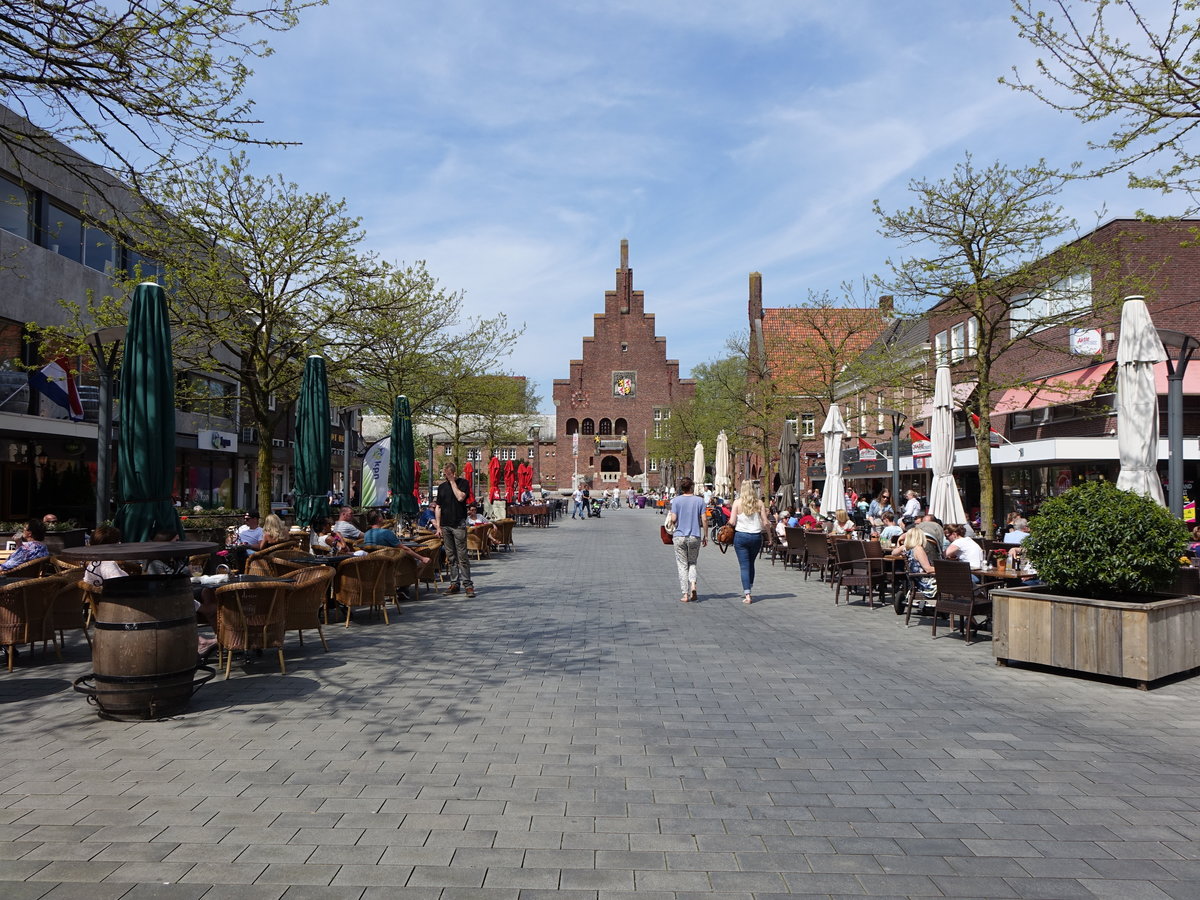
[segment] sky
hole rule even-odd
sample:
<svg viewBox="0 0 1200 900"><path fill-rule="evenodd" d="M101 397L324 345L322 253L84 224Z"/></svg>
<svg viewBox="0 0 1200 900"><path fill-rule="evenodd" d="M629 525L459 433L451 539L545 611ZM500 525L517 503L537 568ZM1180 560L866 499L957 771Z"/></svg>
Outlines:
<svg viewBox="0 0 1200 900"><path fill-rule="evenodd" d="M502 312L524 332L508 368L534 381L544 412L552 412L552 379L566 377L615 279L621 239L629 239L634 281L682 373L723 355L726 339L746 330L748 274L762 272L765 306L801 305L811 292L835 291L887 272L887 259L901 259L906 249L880 236L872 201L890 211L911 205L910 180L946 178L969 151L980 165L1099 163L1086 141L1105 136L997 82L1014 67L1032 75L1035 53L1016 33L1007 2L840 0L335 0L303 14L298 28L272 37L274 56L257 62L248 90L265 125L259 132L300 146L251 153L257 175L280 173L306 191L345 199L366 230L366 249L395 262L423 260L445 288L464 292L464 313L483 318ZM1083 230L1141 209L1175 212L1156 197L1124 189L1124 176L1072 184L1060 200Z"/></svg>

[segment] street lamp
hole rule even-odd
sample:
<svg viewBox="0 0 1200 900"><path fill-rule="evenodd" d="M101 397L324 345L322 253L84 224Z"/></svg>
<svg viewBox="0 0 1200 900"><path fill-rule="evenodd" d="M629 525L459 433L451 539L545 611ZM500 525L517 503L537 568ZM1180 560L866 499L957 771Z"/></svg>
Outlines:
<svg viewBox="0 0 1200 900"><path fill-rule="evenodd" d="M113 380L120 343L127 335L127 326L112 326L87 334L85 341L97 367L100 388L97 435L97 464L95 521L98 526L108 518L110 503L112 425L113 419L112 400ZM105 345L109 345L106 353Z"/></svg>
<svg viewBox="0 0 1200 900"><path fill-rule="evenodd" d="M539 449L540 425L530 425L528 429L529 438L533 444L533 467L532 476L540 486L541 481L539 472L540 468Z"/></svg>
<svg viewBox="0 0 1200 900"><path fill-rule="evenodd" d="M1169 511L1178 519L1183 518L1183 454L1182 450L1183 434L1183 383L1187 366L1200 344L1195 338L1182 332L1156 328L1158 336L1167 352L1168 390L1168 467Z"/></svg>
<svg viewBox="0 0 1200 900"><path fill-rule="evenodd" d="M907 417L905 413L892 408L880 407L878 411L883 415L890 416L892 423L891 459L892 481L891 499L893 511L897 511L900 495L899 450L899 440L900 430Z"/></svg>

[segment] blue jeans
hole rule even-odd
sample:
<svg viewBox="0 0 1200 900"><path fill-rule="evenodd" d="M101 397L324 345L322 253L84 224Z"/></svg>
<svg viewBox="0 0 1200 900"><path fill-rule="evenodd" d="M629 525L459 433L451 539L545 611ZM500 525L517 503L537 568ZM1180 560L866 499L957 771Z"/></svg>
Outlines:
<svg viewBox="0 0 1200 900"><path fill-rule="evenodd" d="M584 506L582 501L575 501L572 516L573 519L577 515L581 518L585 518Z"/></svg>
<svg viewBox="0 0 1200 900"><path fill-rule="evenodd" d="M755 534L742 532L735 532L733 546L738 559L743 593L749 593L753 586L755 570L755 561L761 549L762 543L762 533Z"/></svg>

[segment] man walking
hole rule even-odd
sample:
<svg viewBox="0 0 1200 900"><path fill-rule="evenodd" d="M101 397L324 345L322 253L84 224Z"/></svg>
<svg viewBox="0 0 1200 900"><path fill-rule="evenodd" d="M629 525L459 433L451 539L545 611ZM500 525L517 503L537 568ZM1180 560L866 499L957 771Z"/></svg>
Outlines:
<svg viewBox="0 0 1200 900"><path fill-rule="evenodd" d="M584 518L583 511L583 492L581 487L577 486L574 491L573 496L573 504L572 519L576 519L577 514L580 518Z"/></svg>
<svg viewBox="0 0 1200 900"><path fill-rule="evenodd" d="M475 593L471 577L467 545L467 510L466 501L470 487L466 480L457 477L457 466L452 462L447 462L443 468L443 480L436 491L435 534L442 538L447 557L450 585L446 593L454 594L464 589L468 598L473 598Z"/></svg>

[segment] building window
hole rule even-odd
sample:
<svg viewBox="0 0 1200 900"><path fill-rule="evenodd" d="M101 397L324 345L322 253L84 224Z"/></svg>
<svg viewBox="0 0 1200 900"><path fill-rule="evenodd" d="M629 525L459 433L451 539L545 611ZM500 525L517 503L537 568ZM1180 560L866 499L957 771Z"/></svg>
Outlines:
<svg viewBox="0 0 1200 900"><path fill-rule="evenodd" d="M566 421L565 427L567 436L571 436L575 434L579 431L579 421L573 418L571 418Z"/></svg>
<svg viewBox="0 0 1200 900"><path fill-rule="evenodd" d="M1088 271L1063 278L1039 293L1028 293L1019 295L1011 300L1009 314L1013 337L1017 338L1039 332L1092 312L1092 293L1091 276Z"/></svg>
<svg viewBox="0 0 1200 900"><path fill-rule="evenodd" d="M620 348L623 353L628 351L628 343L626 342L621 342Z"/></svg>
<svg viewBox="0 0 1200 900"><path fill-rule="evenodd" d="M582 423L581 433L584 435L595 435L595 424L593 420L589 418L585 418Z"/></svg>
<svg viewBox="0 0 1200 900"><path fill-rule="evenodd" d="M53 204L49 207L49 220L46 226L46 247L58 254L77 262L82 262L83 234L83 223L77 216Z"/></svg>
<svg viewBox="0 0 1200 900"><path fill-rule="evenodd" d="M233 420L236 397L236 388L233 384L195 373L181 373L177 379L177 407L182 411L205 417Z"/></svg>
<svg viewBox="0 0 1200 900"><path fill-rule="evenodd" d="M815 414L808 413L800 415L800 436L808 438L814 437L816 433L816 418Z"/></svg>
<svg viewBox="0 0 1200 900"><path fill-rule="evenodd" d="M654 436L657 440L662 438L669 432L665 424L671 418L671 410L668 408L654 408L653 412L654 428Z"/></svg>
<svg viewBox="0 0 1200 900"><path fill-rule="evenodd" d="M616 435L627 435L628 431L627 423L624 418L619 418L614 421L614 429L613 433Z"/></svg>
<svg viewBox="0 0 1200 900"><path fill-rule="evenodd" d="M273 393L269 395L268 402L268 411L277 411L277 396Z"/></svg>
<svg viewBox="0 0 1200 900"><path fill-rule="evenodd" d="M659 460L656 458L649 458L649 472L657 472L659 467Z"/></svg>
<svg viewBox="0 0 1200 900"><path fill-rule="evenodd" d="M934 351L935 365L938 366L948 364L949 360L949 349L950 339L948 331L942 331L937 334L935 338Z"/></svg>
<svg viewBox="0 0 1200 900"><path fill-rule="evenodd" d="M7 231L27 240L31 240L32 224L28 194L24 188L9 179L0 177L0 229Z"/></svg>
<svg viewBox="0 0 1200 900"><path fill-rule="evenodd" d="M951 328L950 349L950 363L956 363L965 358L966 352L966 322L959 322Z"/></svg>
<svg viewBox="0 0 1200 900"><path fill-rule="evenodd" d="M449 457L453 449L451 444L448 443L443 445L443 456Z"/></svg>
<svg viewBox="0 0 1200 900"><path fill-rule="evenodd" d="M127 273L129 277L134 277L139 281L155 281L160 283L163 270L161 264L134 251L128 251L127 256Z"/></svg>
<svg viewBox="0 0 1200 900"><path fill-rule="evenodd" d="M612 435L612 422L607 418L601 418L599 425L599 434L604 435Z"/></svg>
<svg viewBox="0 0 1200 900"><path fill-rule="evenodd" d="M482 452L481 448L467 448L466 453L466 460L472 462L479 462L482 458Z"/></svg>
<svg viewBox="0 0 1200 900"><path fill-rule="evenodd" d="M530 446L527 452L527 458L532 460L536 458L536 451L534 447Z"/></svg>
<svg viewBox="0 0 1200 900"><path fill-rule="evenodd" d="M118 266L118 255L119 247L112 237L104 231L96 227L86 226L84 232L83 263L89 267L110 275Z"/></svg>
<svg viewBox="0 0 1200 900"><path fill-rule="evenodd" d="M508 446L508 448L500 448L498 451L498 457L501 461L516 460L516 450Z"/></svg>

